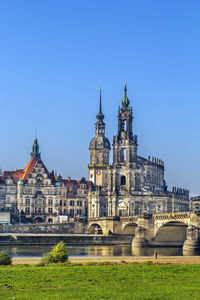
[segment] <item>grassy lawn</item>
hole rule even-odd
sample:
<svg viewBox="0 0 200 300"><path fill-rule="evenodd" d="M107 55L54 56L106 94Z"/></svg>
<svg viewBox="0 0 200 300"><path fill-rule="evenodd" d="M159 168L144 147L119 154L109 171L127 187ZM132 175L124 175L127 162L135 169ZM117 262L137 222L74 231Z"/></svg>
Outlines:
<svg viewBox="0 0 200 300"><path fill-rule="evenodd" d="M140 264L135 263L126 265L105 265L79 266L56 265L46 266L33 266L20 265L0 267L0 299L41 299L49 299L120 299L200 299L200 265L149 265L144 263Z"/></svg>

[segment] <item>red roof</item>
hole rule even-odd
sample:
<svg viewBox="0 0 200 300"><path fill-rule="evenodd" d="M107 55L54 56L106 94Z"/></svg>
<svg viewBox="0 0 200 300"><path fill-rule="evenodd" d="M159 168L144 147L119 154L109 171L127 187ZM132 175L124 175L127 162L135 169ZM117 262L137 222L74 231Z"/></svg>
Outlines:
<svg viewBox="0 0 200 300"><path fill-rule="evenodd" d="M33 158L31 158L31 159L24 170L24 174L23 174L22 179L24 182L27 178L29 173L30 175L36 165L37 161Z"/></svg>
<svg viewBox="0 0 200 300"><path fill-rule="evenodd" d="M8 176L9 174L13 179L16 184L20 179L24 181L26 181L27 178L29 174L31 174L37 163L37 161L33 158L31 158L24 170L6 171L3 174L1 178L5 178L5 180ZM63 178L59 176L57 176L55 177L53 173L49 173L42 161L41 162L42 164L49 176L53 182L53 184L55 183L55 179L59 179L59 177L60 177L61 182L62 182L69 188L71 187L74 193L76 193L77 189L79 184L83 182L84 183L88 186L86 187L90 187L94 184L90 181L87 181L82 179L80 180L62 179Z"/></svg>

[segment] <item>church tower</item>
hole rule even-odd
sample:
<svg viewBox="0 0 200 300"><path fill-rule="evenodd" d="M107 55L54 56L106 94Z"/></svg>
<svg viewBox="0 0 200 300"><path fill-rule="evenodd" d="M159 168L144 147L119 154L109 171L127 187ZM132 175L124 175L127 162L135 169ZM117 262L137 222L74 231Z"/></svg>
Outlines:
<svg viewBox="0 0 200 300"><path fill-rule="evenodd" d="M121 102L123 107L119 107L118 114L118 131L117 135L113 137L113 166L116 167L125 166L130 167L136 165L137 161L137 135L133 136L132 129L132 125L133 115L132 108L129 107L130 102L127 96L127 87L125 83L124 92L124 96Z"/></svg>
<svg viewBox="0 0 200 300"><path fill-rule="evenodd" d="M99 112L96 117L97 118L97 122L95 124L95 137L93 137L91 141L89 146L90 154L90 164L88 165L89 169L89 180L93 182L95 184L99 186L105 186L107 185L108 177L107 179L108 174L109 160L110 144L109 140L105 137L105 129L104 116L102 112L101 93L101 87L100 89L100 93Z"/></svg>
<svg viewBox="0 0 200 300"><path fill-rule="evenodd" d="M37 141L37 139L35 136L34 142L32 148L31 157L35 159L37 161L41 159L41 155L39 151L39 145Z"/></svg>

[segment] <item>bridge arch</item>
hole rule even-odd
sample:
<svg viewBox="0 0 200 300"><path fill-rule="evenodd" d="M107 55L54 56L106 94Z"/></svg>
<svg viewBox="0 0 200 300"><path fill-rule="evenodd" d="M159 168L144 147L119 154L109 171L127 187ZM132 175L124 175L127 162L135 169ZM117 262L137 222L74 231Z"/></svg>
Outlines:
<svg viewBox="0 0 200 300"><path fill-rule="evenodd" d="M122 234L131 234L135 235L135 230L138 225L138 224L132 222L130 223L125 223L122 230Z"/></svg>
<svg viewBox="0 0 200 300"><path fill-rule="evenodd" d="M178 221L168 221L163 224L157 229L155 233L154 238L156 242L174 242L183 243L186 239L187 229L188 225L186 222Z"/></svg>
<svg viewBox="0 0 200 300"><path fill-rule="evenodd" d="M90 225L88 229L88 232L91 234L103 234L103 231L101 226L97 223L94 223Z"/></svg>

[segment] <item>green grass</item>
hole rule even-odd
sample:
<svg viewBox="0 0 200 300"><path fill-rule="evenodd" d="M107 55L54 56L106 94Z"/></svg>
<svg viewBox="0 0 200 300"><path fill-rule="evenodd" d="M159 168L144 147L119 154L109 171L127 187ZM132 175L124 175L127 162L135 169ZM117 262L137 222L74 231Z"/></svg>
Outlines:
<svg viewBox="0 0 200 300"><path fill-rule="evenodd" d="M101 265L81 266L69 265L31 266L21 265L0 267L0 299L25 299L29 300L34 299L51 299L55 300L68 299L171 299L200 299L200 265L160 265L138 264L136 263L124 265L106 265L106 263ZM9 285L6 289L5 285Z"/></svg>

